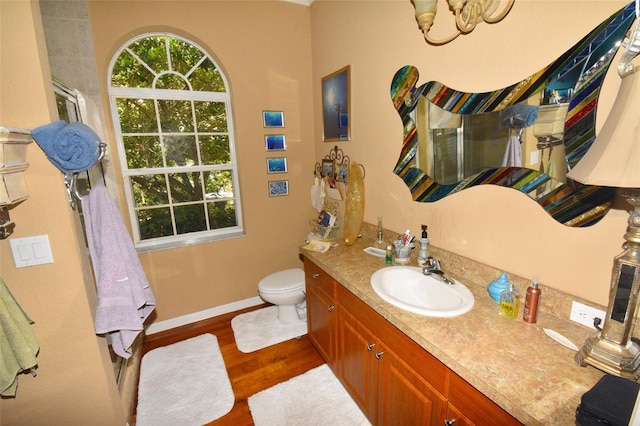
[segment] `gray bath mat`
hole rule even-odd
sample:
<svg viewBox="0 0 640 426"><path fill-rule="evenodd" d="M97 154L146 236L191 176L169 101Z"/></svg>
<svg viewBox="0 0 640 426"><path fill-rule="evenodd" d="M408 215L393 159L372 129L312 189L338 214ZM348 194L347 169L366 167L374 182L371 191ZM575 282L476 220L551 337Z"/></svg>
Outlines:
<svg viewBox="0 0 640 426"><path fill-rule="evenodd" d="M327 365L323 365L249 397L248 402L252 417L256 426L278 426L282 425L293 426L325 425L329 426L340 425L370 425L370 423Z"/></svg>
<svg viewBox="0 0 640 426"><path fill-rule="evenodd" d="M239 350L244 353L248 353L294 338L299 337L307 333L307 324L305 320L290 324L284 324L279 321L277 317L277 306L270 306L261 309L238 315L232 319L231 323L236 343Z"/></svg>
<svg viewBox="0 0 640 426"><path fill-rule="evenodd" d="M136 414L136 426L178 425L201 425L212 421L228 413L233 406L235 398L216 336L208 333L167 346L155 349L145 354L141 362L141 366Z"/></svg>

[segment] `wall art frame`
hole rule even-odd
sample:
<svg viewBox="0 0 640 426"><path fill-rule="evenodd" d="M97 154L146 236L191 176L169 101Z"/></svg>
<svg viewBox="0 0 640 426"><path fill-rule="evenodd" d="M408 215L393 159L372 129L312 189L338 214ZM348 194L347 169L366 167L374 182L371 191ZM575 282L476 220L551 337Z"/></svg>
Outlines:
<svg viewBox="0 0 640 426"><path fill-rule="evenodd" d="M285 127L284 120L284 111L265 110L262 112L263 118L263 127L268 128L281 128Z"/></svg>
<svg viewBox="0 0 640 426"><path fill-rule="evenodd" d="M266 159L267 169L267 174L286 173L287 171L287 162L286 157L273 157Z"/></svg>
<svg viewBox="0 0 640 426"><path fill-rule="evenodd" d="M265 135L265 147L266 151L286 151L286 137L282 133L277 135Z"/></svg>
<svg viewBox="0 0 640 426"><path fill-rule="evenodd" d="M347 183L348 181L348 176L349 164L337 163L336 166L336 181Z"/></svg>
<svg viewBox="0 0 640 426"><path fill-rule="evenodd" d="M289 195L289 180L278 180L276 181L269 181L268 183L269 197L285 196Z"/></svg>
<svg viewBox="0 0 640 426"><path fill-rule="evenodd" d="M322 78L321 82L322 90L323 137L323 142L349 141L351 137L350 112L350 64Z"/></svg>
<svg viewBox="0 0 640 426"><path fill-rule="evenodd" d="M335 160L331 159L323 159L322 161L321 176L324 177L329 176L327 177L334 178L335 176L335 170L336 172L335 163L336 165Z"/></svg>

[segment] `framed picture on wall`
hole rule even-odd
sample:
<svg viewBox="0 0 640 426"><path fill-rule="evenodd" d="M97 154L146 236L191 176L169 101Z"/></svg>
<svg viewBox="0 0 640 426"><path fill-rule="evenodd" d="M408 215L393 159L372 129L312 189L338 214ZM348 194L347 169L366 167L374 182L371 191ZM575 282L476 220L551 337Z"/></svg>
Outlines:
<svg viewBox="0 0 640 426"><path fill-rule="evenodd" d="M322 162L321 177L326 177L327 176L331 178L335 177L335 161L333 160L327 159L323 159Z"/></svg>
<svg viewBox="0 0 640 426"><path fill-rule="evenodd" d="M282 151L286 149L285 135L265 135L265 143L267 151Z"/></svg>
<svg viewBox="0 0 640 426"><path fill-rule="evenodd" d="M267 158L267 171L269 174L280 173L287 173L287 164L286 157L278 157L276 158Z"/></svg>
<svg viewBox="0 0 640 426"><path fill-rule="evenodd" d="M322 102L323 124L323 141L327 142L346 141L350 140L350 66L347 66L337 71L322 78Z"/></svg>
<svg viewBox="0 0 640 426"><path fill-rule="evenodd" d="M284 113L281 111L270 111L266 110L268 111L263 111L263 127L267 128L270 127L284 127Z"/></svg>
<svg viewBox="0 0 640 426"><path fill-rule="evenodd" d="M336 176L336 181L344 182L348 182L348 164L342 164L342 163L336 165L336 171L337 169Z"/></svg>
<svg viewBox="0 0 640 426"><path fill-rule="evenodd" d="M288 180L279 180L277 181L268 181L269 197L283 196L288 195L289 191Z"/></svg>

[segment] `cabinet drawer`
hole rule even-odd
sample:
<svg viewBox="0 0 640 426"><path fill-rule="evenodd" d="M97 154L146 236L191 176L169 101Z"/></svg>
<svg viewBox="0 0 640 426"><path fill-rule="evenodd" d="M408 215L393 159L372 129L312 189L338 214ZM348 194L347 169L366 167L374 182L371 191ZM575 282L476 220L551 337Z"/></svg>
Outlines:
<svg viewBox="0 0 640 426"><path fill-rule="evenodd" d="M521 423L455 373L451 373L449 402L471 422L476 425L520 425Z"/></svg>
<svg viewBox="0 0 640 426"><path fill-rule="evenodd" d="M305 281L307 286L313 285L323 290L329 297L334 298L335 296L335 282L333 278L305 256L304 261Z"/></svg>

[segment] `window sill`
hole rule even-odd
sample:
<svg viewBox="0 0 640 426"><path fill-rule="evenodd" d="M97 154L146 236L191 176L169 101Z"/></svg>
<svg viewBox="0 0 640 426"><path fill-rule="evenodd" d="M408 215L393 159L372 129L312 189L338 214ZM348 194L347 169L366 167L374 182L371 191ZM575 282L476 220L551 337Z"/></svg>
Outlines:
<svg viewBox="0 0 640 426"><path fill-rule="evenodd" d="M143 253L155 251L171 249L195 245L218 241L234 238L243 237L246 235L240 227L238 230L229 232L222 234L210 235L190 238L182 237L177 238L175 237L163 241L143 242L137 244L136 249L137 253Z"/></svg>

